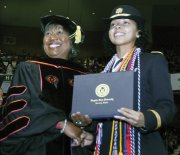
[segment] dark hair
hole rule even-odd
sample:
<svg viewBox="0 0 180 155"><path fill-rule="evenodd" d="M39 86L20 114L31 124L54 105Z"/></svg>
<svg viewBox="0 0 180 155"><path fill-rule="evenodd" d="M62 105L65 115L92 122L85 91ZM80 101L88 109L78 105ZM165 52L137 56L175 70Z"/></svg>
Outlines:
<svg viewBox="0 0 180 155"><path fill-rule="evenodd" d="M150 35L149 35L147 31L146 33L144 26L137 24L137 28L140 30L139 35L140 37L136 39L135 46L136 44L136 47L142 48L140 49L144 52L150 52L151 50L152 41ZM103 39L104 51L107 53L114 53L116 52L116 48L114 44L113 45L109 38L109 27L108 25L105 31Z"/></svg>
<svg viewBox="0 0 180 155"><path fill-rule="evenodd" d="M70 31L67 27L66 29L66 26L59 24L54 22L50 22L47 24L46 25L43 32L44 32L44 35L46 31L49 30L50 25L51 26L54 28L58 27L60 25L63 27L63 30L66 30L64 31L68 33L69 36L71 32Z"/></svg>

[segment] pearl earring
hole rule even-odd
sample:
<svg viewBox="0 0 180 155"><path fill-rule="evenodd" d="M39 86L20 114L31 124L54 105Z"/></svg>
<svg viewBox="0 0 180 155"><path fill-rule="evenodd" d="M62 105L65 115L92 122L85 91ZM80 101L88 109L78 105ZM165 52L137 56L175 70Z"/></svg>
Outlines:
<svg viewBox="0 0 180 155"><path fill-rule="evenodd" d="M136 37L137 38L139 38L141 36L137 34Z"/></svg>

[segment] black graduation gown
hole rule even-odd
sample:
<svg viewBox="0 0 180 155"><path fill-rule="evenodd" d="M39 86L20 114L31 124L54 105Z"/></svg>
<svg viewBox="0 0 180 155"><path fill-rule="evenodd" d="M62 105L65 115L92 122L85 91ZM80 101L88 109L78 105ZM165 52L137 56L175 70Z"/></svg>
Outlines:
<svg viewBox="0 0 180 155"><path fill-rule="evenodd" d="M70 149L69 138L63 135L61 135L59 130L55 128L57 122L66 119L68 119L68 115L71 110L72 97L73 79L74 75L81 74L85 74L85 70L78 65L72 62L66 60L60 59L56 59L47 58L33 61L21 62L17 68L10 89L8 90L6 103L4 103L4 110L1 116L0 121L0 155L46 155L70 155Z"/></svg>

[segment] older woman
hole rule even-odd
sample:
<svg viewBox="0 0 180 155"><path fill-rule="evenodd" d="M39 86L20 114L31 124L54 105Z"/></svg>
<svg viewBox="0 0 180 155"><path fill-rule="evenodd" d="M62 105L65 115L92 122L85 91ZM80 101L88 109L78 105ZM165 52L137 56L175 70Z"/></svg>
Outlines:
<svg viewBox="0 0 180 155"><path fill-rule="evenodd" d="M73 76L77 74L84 74L85 70L78 65L68 60L72 51L74 52L76 47L83 41L83 37L81 29L76 23L65 17L57 15L49 15L41 18L41 27L44 34L43 41L43 46L47 57L20 63L16 71L10 88L7 94L7 98L6 103L3 103L4 109L0 122L0 155L43 155L47 154L58 155L70 155L70 141L67 137L72 138L78 145L80 142L81 129L68 120L68 116L71 109L71 103L73 80Z"/></svg>

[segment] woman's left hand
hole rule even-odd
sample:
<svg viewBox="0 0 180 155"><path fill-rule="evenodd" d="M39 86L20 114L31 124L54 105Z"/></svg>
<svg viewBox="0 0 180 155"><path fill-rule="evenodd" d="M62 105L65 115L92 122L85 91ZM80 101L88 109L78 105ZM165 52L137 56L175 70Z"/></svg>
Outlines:
<svg viewBox="0 0 180 155"><path fill-rule="evenodd" d="M117 110L121 115L115 115L114 118L119 119L125 121L133 126L138 127L145 127L145 125L144 116L142 112L135 111L131 109L126 108L122 108Z"/></svg>

